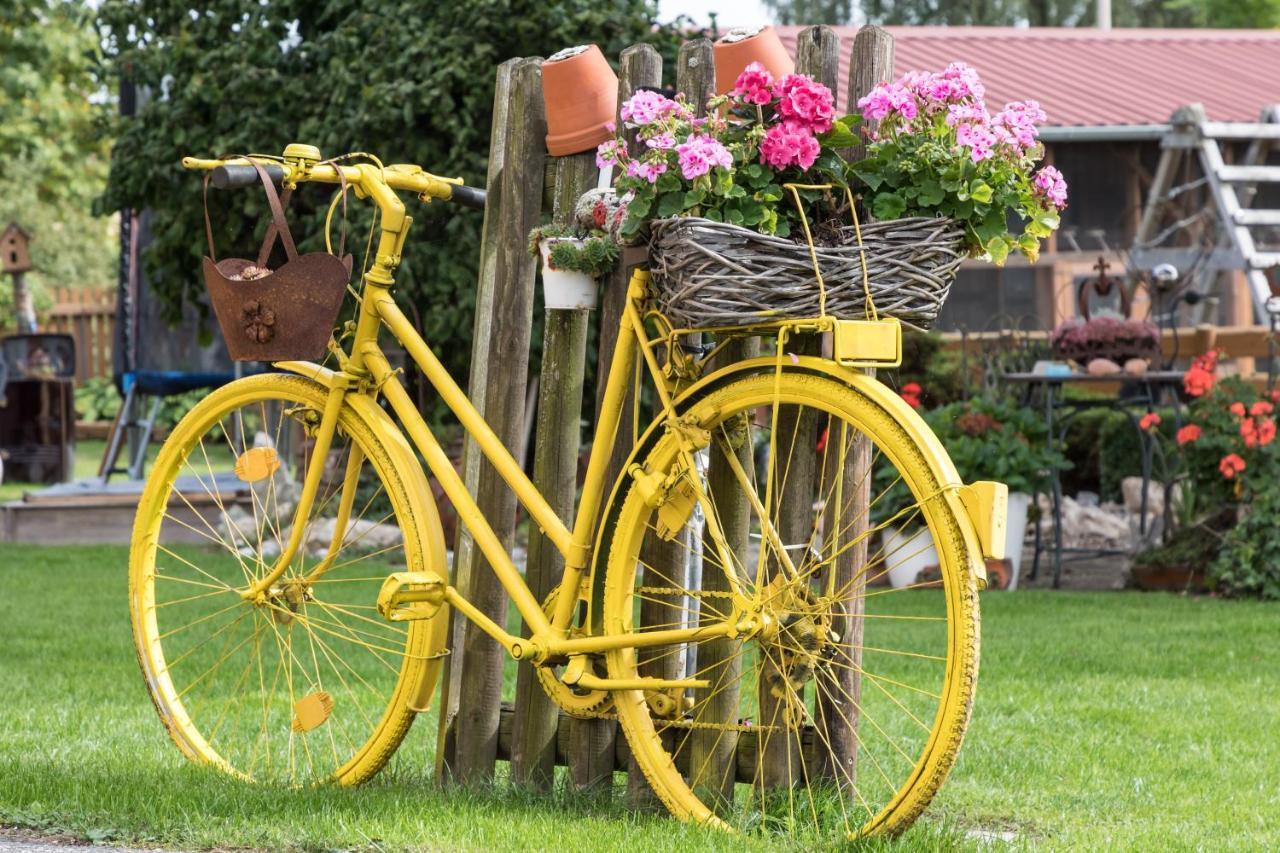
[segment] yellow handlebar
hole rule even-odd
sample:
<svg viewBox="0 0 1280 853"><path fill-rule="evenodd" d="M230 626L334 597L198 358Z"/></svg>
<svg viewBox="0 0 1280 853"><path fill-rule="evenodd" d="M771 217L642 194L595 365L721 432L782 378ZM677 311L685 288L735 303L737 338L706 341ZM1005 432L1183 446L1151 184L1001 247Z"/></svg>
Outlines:
<svg viewBox="0 0 1280 853"><path fill-rule="evenodd" d="M283 172L282 183L290 187L305 182L340 184L339 174L354 189L359 197L372 197L387 212L388 202L393 209L399 204L398 199L393 202L394 191L407 191L415 193L425 202L433 199L454 200L473 206L483 206L483 191L463 187L462 179L436 176L413 164L396 164L383 168L366 162L351 166L312 162L302 159L234 158L222 160L213 160L185 157L181 162L185 169L209 171L224 167L251 166L254 162ZM257 183L256 175L250 183Z"/></svg>

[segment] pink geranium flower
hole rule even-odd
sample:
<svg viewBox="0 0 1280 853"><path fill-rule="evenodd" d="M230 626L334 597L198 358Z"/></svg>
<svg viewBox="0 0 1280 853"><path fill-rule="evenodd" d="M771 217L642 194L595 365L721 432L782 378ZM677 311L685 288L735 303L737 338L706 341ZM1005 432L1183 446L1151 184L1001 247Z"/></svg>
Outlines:
<svg viewBox="0 0 1280 853"><path fill-rule="evenodd" d="M820 144L809 129L800 125L788 122L770 127L766 132L760 146L761 161L774 168L781 169L796 165L805 170L812 166L820 152Z"/></svg>
<svg viewBox="0 0 1280 853"><path fill-rule="evenodd" d="M619 114L622 120L636 126L648 125L670 116L679 114L687 108L657 92L642 90L637 92L622 105Z"/></svg>
<svg viewBox="0 0 1280 853"><path fill-rule="evenodd" d="M751 62L738 77L732 94L742 99L746 103L758 106L768 105L773 100L773 88L774 80L766 68L760 62Z"/></svg>
<svg viewBox="0 0 1280 853"><path fill-rule="evenodd" d="M714 167L732 167L733 157L729 150L720 142L704 135L694 134L685 142L677 146L678 161L684 178L690 180L706 174Z"/></svg>
<svg viewBox="0 0 1280 853"><path fill-rule="evenodd" d="M1033 187L1036 194L1053 204L1058 209L1066 208L1067 202L1067 185L1060 171L1052 166L1044 166L1035 175L1033 179Z"/></svg>
<svg viewBox="0 0 1280 853"><path fill-rule="evenodd" d="M824 133L830 130L833 122L835 102L831 90L806 75L790 74L779 80L773 91L779 98L778 111L785 121L799 124L817 133Z"/></svg>
<svg viewBox="0 0 1280 853"><path fill-rule="evenodd" d="M642 178L651 183L656 183L659 177L668 170L668 163L661 161L651 163L638 160L632 160L627 165L626 176Z"/></svg>
<svg viewBox="0 0 1280 853"><path fill-rule="evenodd" d="M879 84L857 102L865 120L881 121L894 112L908 121L918 116L918 105L913 92L900 82Z"/></svg>

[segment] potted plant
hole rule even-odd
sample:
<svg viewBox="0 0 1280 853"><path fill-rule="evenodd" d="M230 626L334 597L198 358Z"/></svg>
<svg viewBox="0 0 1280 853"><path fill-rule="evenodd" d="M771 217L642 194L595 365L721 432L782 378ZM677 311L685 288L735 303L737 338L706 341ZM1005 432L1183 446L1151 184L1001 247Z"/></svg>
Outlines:
<svg viewBox="0 0 1280 853"><path fill-rule="evenodd" d="M1075 361L1088 370L1091 363L1097 360L1104 359L1114 364L1116 373L1122 366L1134 373L1130 362L1141 361L1144 368L1148 360L1160 354L1159 330L1149 321L1127 319L1109 316L1098 316L1084 320L1077 318L1068 319L1055 328L1051 336L1051 345L1057 357Z"/></svg>
<svg viewBox="0 0 1280 853"><path fill-rule="evenodd" d="M1063 470L1071 466L1061 454L1048 448L1046 425L1035 412L1002 400L979 398L947 405L926 413L924 418L947 449L962 481L993 480L1006 483L1009 493L1006 533L1006 558L1009 562L1009 590L1016 589L1020 573L1023 541L1032 494L1044 490L1054 469ZM890 565L889 579L896 587L912 584L922 569L938 562L931 544L924 540L927 530L889 525L885 532L884 553L897 555L902 566ZM893 483L890 469L876 472L889 490L881 523L914 502L902 483Z"/></svg>
<svg viewBox="0 0 1280 853"><path fill-rule="evenodd" d="M711 98L705 118L698 118L686 99L642 90L622 105L620 135L597 148L597 162L622 170L616 186L627 207L620 231L623 240L648 240L657 306L676 325L693 328L751 325L763 321L818 317L822 305L830 316L860 318L868 314L867 289L880 312L920 329L931 326L965 257L978 254L1000 264L1014 248L1034 258L1041 239L1056 228L1067 187L1053 167L1034 169L1042 150L1034 136L1043 114L1034 103L1012 104L992 117L987 113L975 71L959 63L938 74L916 74L878 88L860 102L862 116L837 117L831 90L802 74L775 77L758 62L741 72L729 94ZM863 162L848 164L839 153L856 143L864 117L880 123ZM868 209L860 214L850 203L849 187L864 191ZM1015 234L1007 227L1011 216L1026 223ZM633 150L622 132L639 140Z"/></svg>
<svg viewBox="0 0 1280 853"><path fill-rule="evenodd" d="M616 265L619 253L618 245L602 230L594 229L587 231L569 226L543 226L532 230L529 240L529 253L541 257L544 300L547 309L591 309L596 307L598 300L598 289L596 279L608 272Z"/></svg>

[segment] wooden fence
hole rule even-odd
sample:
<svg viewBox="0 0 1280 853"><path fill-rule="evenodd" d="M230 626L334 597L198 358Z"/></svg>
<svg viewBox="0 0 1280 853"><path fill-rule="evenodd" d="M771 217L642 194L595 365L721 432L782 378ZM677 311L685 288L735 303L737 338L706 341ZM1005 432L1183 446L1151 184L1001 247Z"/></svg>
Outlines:
<svg viewBox="0 0 1280 853"><path fill-rule="evenodd" d="M113 353L116 311L115 292L110 288L99 290L57 288L54 292L54 305L48 313L41 331L66 333L74 336L76 347L76 381L81 384L90 379L111 376L113 371Z"/></svg>
<svg viewBox="0 0 1280 853"><path fill-rule="evenodd" d="M469 394L509 450L515 452L523 443L529 343L532 335L536 262L525 249L527 232L547 219L564 223L572 216L573 201L599 178L592 152L554 159L545 153L546 129L540 79L541 58L518 58L503 63L497 70L487 189L489 202L483 230ZM494 777L497 760L510 760L512 780L542 791L551 788L556 764L568 765L571 783L578 789L612 785L615 770L629 771L628 792L634 807L656 806L656 799L631 761L615 720L568 718L544 695L530 667L520 667L514 703L502 703L504 651L479 628L454 614L450 628L450 655L444 680L437 758L438 775L466 783L484 784ZM593 311L547 311L534 445L534 482L566 521L574 508L586 344ZM660 55L648 45L629 46L620 56L619 104L641 86L673 85L699 104L712 94L715 79L712 43L706 39L687 42L680 50L676 68L664 70ZM516 500L469 438L461 462L465 482L502 542L510 548L516 532ZM459 531L452 581L467 599L500 625L508 618L508 596L465 531ZM846 93L851 104L893 72L892 36L877 27L864 27L855 40ZM623 308L630 269L622 268L605 279L598 312L600 352L595 393L597 415ZM800 34L796 69L837 90L840 40L829 27L813 27ZM542 597L555 588L563 572L563 558L538 532L531 533L526 579L535 595ZM748 740L729 745L716 760L727 765L758 760ZM615 479L631 450L631 431L625 428L614 445L609 481ZM746 547L746 507L737 521L721 521L733 547ZM673 555L646 554L646 563L656 566ZM852 746L855 731L829 733ZM743 357L752 343L742 342L729 357ZM708 479L713 493L720 473L713 466ZM622 424L631 424L631 412L623 413Z"/></svg>

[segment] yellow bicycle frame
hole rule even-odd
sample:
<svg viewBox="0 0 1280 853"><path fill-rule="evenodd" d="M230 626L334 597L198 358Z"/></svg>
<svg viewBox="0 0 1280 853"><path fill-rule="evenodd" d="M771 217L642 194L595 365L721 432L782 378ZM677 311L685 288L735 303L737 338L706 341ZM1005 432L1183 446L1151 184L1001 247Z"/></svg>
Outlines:
<svg viewBox="0 0 1280 853"><path fill-rule="evenodd" d="M448 585L443 598L503 646L513 658L539 663L548 658L590 654L620 648L668 645L747 633L759 627L760 614L743 599L725 621L686 628L570 638L569 631L583 578L591 559L605 493L605 477L639 348L657 390L663 423L677 425L672 395L676 382L666 377L656 359L656 341L647 337L641 312L649 274L641 269L633 273L581 496L572 530L561 520L395 303L390 292L411 222L397 191L413 191L423 200L448 199L461 180L436 177L416 166L338 165L299 155L306 147L290 146L283 157L262 160L283 170L286 187L307 181L337 184L344 180L361 198L372 198L380 210L380 231L375 258L366 274L349 354L334 346L340 368L332 371L310 362L278 362L276 367L315 379L330 389L296 514L305 519L319 487L323 465L347 395L384 396L531 630L529 639L510 634ZM554 612L549 620L384 355L377 340L384 325L401 344L541 530L564 557L565 567ZM936 439L896 395L849 367L894 359L900 350L895 333L864 361L866 353L847 343L848 359L804 359L817 369L834 373L898 413L901 420L914 427L918 444L927 449L947 485L945 499L963 501L965 513L976 522L981 551L991 554L1003 540L999 525L1004 518L998 495L987 494L989 484L962 485ZM294 524L294 534L271 570L242 593L248 599L262 598L283 573L300 544L301 524ZM337 530L344 530L362 460L354 453L348 464ZM183 165L196 170L247 164L247 159L209 160L185 159ZM312 577L325 572L332 555L311 571ZM813 326L809 324L765 323L761 327ZM636 686L609 681L612 690ZM832 330L839 350L842 329ZM974 571L985 576L979 559ZM665 686L696 684L672 681Z"/></svg>

